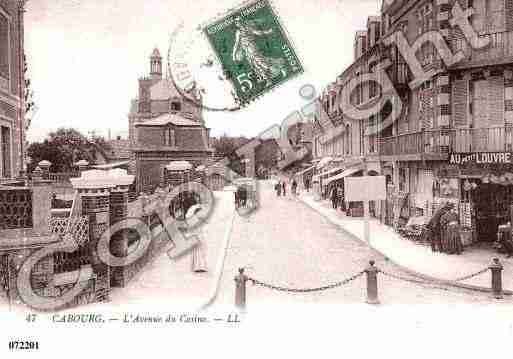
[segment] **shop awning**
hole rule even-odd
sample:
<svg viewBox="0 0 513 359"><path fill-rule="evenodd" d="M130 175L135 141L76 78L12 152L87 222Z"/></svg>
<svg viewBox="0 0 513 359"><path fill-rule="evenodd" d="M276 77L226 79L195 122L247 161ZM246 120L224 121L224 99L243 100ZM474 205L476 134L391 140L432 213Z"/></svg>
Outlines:
<svg viewBox="0 0 513 359"><path fill-rule="evenodd" d="M308 167L308 168L301 171L295 174L296 176L300 176L304 174L309 171L313 170L315 167L316 166L312 166Z"/></svg>
<svg viewBox="0 0 513 359"><path fill-rule="evenodd" d="M341 179L345 177L350 176L362 170L362 168L360 167L353 167L355 168L351 168L347 169L341 173L332 177L331 177L326 180L326 184L329 184L334 181Z"/></svg>
<svg viewBox="0 0 513 359"><path fill-rule="evenodd" d="M325 157L321 159L317 165L317 168L320 169L328 164L332 161L332 157Z"/></svg>
<svg viewBox="0 0 513 359"><path fill-rule="evenodd" d="M329 175L335 172L343 170L343 167L338 167L331 169L323 172L317 175L318 177L319 175L319 178L324 176Z"/></svg>

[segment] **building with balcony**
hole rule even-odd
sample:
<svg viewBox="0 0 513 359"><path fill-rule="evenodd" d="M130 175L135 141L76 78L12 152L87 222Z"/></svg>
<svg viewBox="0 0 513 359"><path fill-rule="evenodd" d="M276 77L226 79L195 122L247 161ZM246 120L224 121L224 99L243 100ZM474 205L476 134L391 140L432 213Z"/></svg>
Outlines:
<svg viewBox="0 0 513 359"><path fill-rule="evenodd" d="M24 33L24 16L23 11L24 0L0 0L0 181L18 176L23 169L24 135L24 106L23 102L24 80L23 67L24 45L23 41Z"/></svg>
<svg viewBox="0 0 513 359"><path fill-rule="evenodd" d="M510 158L513 150L513 2L508 0L395 0L383 1L380 17L369 17L367 29L356 33L354 48L355 60L323 93L320 99L323 109L319 123L330 121L334 127L343 126L338 135L329 138L319 126L313 143L316 159L331 158L331 163L319 171L320 188L326 190L328 186L337 183L332 178L352 165L364 165L362 173L372 171L386 176L391 200L375 209L375 215L396 223L418 213L429 215L440 202L451 201L459 203L461 218L473 218L467 223L478 228L477 237L494 239L497 226L511 218L510 204L513 200L509 184L510 162L499 158ZM348 85L355 79L376 71L377 65L387 60L386 74L402 104L400 110L389 101L382 101L381 110L361 120L353 120L346 115L342 101L347 90L351 105L363 110L384 97L381 88L376 82L362 80L356 87ZM471 43L460 27L453 24L457 7L463 11L471 8L472 14L468 19L477 36L475 43ZM397 34L401 34L413 50L416 63L409 60L400 45ZM448 62L438 49L447 46L452 56L460 52L464 55L459 61ZM429 75L420 79L413 74L419 68ZM429 33L431 41L418 41ZM488 152L491 157L480 155ZM396 119L389 123L386 118ZM435 41L439 34L441 42Z"/></svg>

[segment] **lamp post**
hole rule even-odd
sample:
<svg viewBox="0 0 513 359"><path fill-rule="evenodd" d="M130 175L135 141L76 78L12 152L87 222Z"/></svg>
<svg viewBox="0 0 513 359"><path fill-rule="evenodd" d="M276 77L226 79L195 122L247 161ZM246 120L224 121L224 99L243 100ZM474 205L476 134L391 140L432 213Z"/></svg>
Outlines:
<svg viewBox="0 0 513 359"><path fill-rule="evenodd" d="M249 165L247 164L251 163L251 160L247 158L244 158L242 161L243 164L244 162L244 176L247 177L248 177L248 169Z"/></svg>

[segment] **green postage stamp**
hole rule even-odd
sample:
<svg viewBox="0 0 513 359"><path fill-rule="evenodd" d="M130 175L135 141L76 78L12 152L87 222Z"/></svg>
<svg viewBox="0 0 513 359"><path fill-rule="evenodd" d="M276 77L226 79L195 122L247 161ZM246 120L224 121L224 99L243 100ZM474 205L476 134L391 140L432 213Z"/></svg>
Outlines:
<svg viewBox="0 0 513 359"><path fill-rule="evenodd" d="M271 89L302 73L303 68L277 16L268 0L258 0L244 6L215 21L204 28L205 33L223 67L226 75L232 83L236 94L242 105L247 104Z"/></svg>

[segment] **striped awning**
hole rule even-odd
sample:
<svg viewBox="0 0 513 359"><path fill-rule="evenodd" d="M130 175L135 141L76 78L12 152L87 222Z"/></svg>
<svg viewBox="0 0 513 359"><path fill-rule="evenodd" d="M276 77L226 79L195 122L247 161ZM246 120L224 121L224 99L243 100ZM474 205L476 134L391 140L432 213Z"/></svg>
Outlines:
<svg viewBox="0 0 513 359"><path fill-rule="evenodd" d="M325 157L321 159L317 165L317 168L320 169L327 165L328 164L332 161L332 157Z"/></svg>
<svg viewBox="0 0 513 359"><path fill-rule="evenodd" d="M315 166L311 166L295 174L296 176L300 176L304 174L309 171L313 170L316 166L314 165Z"/></svg>
<svg viewBox="0 0 513 359"><path fill-rule="evenodd" d="M328 178L326 183L327 185L334 181L341 179L345 177L350 176L364 169L361 167L355 167L353 168L349 168L344 171L343 172L332 177Z"/></svg>

